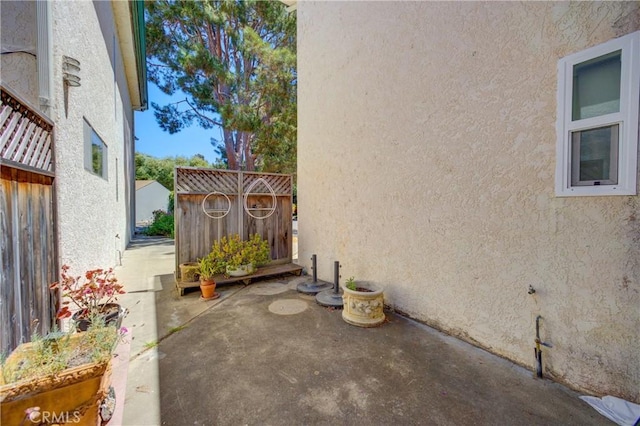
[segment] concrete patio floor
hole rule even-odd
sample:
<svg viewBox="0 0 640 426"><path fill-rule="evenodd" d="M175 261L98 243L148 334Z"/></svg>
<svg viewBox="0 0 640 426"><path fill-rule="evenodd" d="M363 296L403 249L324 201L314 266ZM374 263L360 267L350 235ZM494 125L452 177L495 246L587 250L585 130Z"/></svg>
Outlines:
<svg viewBox="0 0 640 426"><path fill-rule="evenodd" d="M605 425L611 423L578 398L578 394L556 383L534 378L532 372L404 317L387 312L388 321L379 328L363 329L346 324L341 318L341 311L318 306L313 298L296 292L296 284L307 277L286 277L252 284L219 288L222 297L214 301L200 301L197 290L178 297L173 284L173 247L168 240L135 244L126 254L118 276L135 280L142 289L128 294L123 302L132 312L125 322L132 330L133 337L123 424L140 425L314 425L321 424L393 425Z"/></svg>

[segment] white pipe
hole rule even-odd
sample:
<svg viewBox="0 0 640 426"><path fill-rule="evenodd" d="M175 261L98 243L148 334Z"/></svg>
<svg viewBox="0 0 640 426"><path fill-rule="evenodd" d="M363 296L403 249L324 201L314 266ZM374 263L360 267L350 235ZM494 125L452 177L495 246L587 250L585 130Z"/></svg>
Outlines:
<svg viewBox="0 0 640 426"><path fill-rule="evenodd" d="M50 1L36 1L36 8L37 44L37 62L38 84L38 97L41 111L50 118L52 118L52 104L53 68L53 62L52 58L53 46L52 16L51 5Z"/></svg>

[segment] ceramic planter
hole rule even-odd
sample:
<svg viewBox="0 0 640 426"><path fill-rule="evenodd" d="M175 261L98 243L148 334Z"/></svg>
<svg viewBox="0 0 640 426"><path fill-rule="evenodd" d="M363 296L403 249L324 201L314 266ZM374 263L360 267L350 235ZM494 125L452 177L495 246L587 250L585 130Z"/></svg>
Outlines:
<svg viewBox="0 0 640 426"><path fill-rule="evenodd" d="M109 392L111 371L111 360L100 363L91 363L67 369L57 374L25 380L5 385L0 373L0 424L7 425L64 423L95 426L103 423L100 414L100 405ZM31 350L32 344L28 343L19 346L6 360L7 364L20 362L21 356L25 351ZM26 417L25 410L39 406L39 413L33 413L30 417Z"/></svg>
<svg viewBox="0 0 640 426"><path fill-rule="evenodd" d="M105 312L104 319L105 325L114 325L118 329L120 328L124 314L124 309L119 304L113 303L100 305L101 312ZM76 331L86 331L91 324L90 319L82 316L81 311L79 311L73 314L72 318L76 325Z"/></svg>
<svg viewBox="0 0 640 426"><path fill-rule="evenodd" d="M179 265L180 273L180 278L182 282L197 282L199 279L199 263L195 262L186 262L188 263L183 263Z"/></svg>
<svg viewBox="0 0 640 426"><path fill-rule="evenodd" d="M246 265L240 265L240 266L236 268L232 268L228 266L227 266L226 270L226 274L229 276L234 277L239 277L248 275L252 274L255 270L255 268L253 264L248 264Z"/></svg>
<svg viewBox="0 0 640 426"><path fill-rule="evenodd" d="M382 324L385 319L385 315L383 311L384 303L383 289L379 286L369 283L359 282L356 287L367 289L371 291L361 291L353 290L343 287L343 308L342 316L345 321L350 324L362 327L373 327Z"/></svg>

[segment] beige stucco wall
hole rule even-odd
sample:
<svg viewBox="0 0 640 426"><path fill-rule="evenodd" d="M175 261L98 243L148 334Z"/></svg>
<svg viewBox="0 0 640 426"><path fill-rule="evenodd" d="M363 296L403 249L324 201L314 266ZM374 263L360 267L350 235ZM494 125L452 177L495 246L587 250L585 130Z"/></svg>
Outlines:
<svg viewBox="0 0 640 426"><path fill-rule="evenodd" d="M2 3L0 17L0 41L2 54L0 58L0 80L9 87L24 100L35 106L39 106L38 97L38 84L36 52L37 44L36 5L34 1L14 1Z"/></svg>
<svg viewBox="0 0 640 426"><path fill-rule="evenodd" d="M124 74L122 57L118 46L111 2L80 2L56 1L52 3L54 49L54 99L55 147L57 174L59 253L61 264L69 264L78 274L89 268L116 266L128 242L127 195L125 188L125 120L132 124L132 113ZM85 117L108 147L108 165L107 180L84 169L83 121ZM65 88L62 82L62 55L77 59L80 63L81 86ZM68 105L65 107L65 89Z"/></svg>
<svg viewBox="0 0 640 426"><path fill-rule="evenodd" d="M311 253L319 256L319 278L332 282L334 259L342 262L342 279L351 276L385 285L386 302L400 311L534 369L535 316L542 315L542 338L554 346L544 350L545 373L584 391L640 400L640 219L638 196L557 198L554 194L557 61L563 56L640 29L640 7L637 2L611 3L309 2L298 2L299 130L298 157L299 262L309 268ZM536 295L526 293L530 284Z"/></svg>

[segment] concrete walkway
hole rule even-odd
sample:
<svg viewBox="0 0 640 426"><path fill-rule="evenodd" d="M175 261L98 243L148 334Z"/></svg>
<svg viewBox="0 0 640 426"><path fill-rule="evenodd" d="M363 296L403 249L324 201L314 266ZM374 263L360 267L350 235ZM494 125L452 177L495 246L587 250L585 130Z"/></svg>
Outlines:
<svg viewBox="0 0 640 426"><path fill-rule="evenodd" d="M133 334L124 416L125 425L305 425L314 424L397 425L600 425L611 424L578 398L578 394L552 382L535 379L530 371L410 320L390 313L384 326L373 329L363 329L346 324L341 318L341 311L320 307L313 298L295 292L296 284L305 278L289 277L243 286L219 287L222 297L214 301L201 301L197 291L178 297L173 284L173 244L171 240L135 241L125 255L118 275L130 291L121 301L131 312L124 322Z"/></svg>

